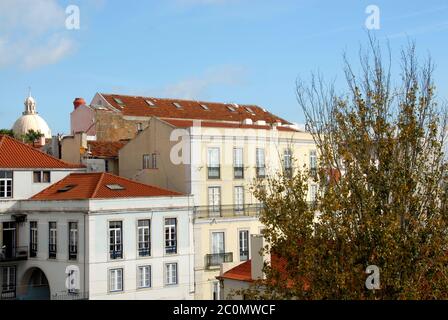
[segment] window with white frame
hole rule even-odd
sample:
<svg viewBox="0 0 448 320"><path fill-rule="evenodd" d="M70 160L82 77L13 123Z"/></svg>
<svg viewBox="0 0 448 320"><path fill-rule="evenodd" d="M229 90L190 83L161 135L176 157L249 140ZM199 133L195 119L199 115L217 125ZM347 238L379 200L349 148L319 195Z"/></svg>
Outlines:
<svg viewBox="0 0 448 320"><path fill-rule="evenodd" d="M16 267L14 266L6 266L1 268L2 273L1 271L0 277L1 281L0 294L0 298L5 299L12 299L16 297Z"/></svg>
<svg viewBox="0 0 448 320"><path fill-rule="evenodd" d="M138 255L141 257L150 256L151 254L150 233L150 229L151 223L149 219L144 219L146 220L138 220L137 232L138 234Z"/></svg>
<svg viewBox="0 0 448 320"><path fill-rule="evenodd" d="M30 221L30 257L35 257L37 256L38 246L38 225L37 221Z"/></svg>
<svg viewBox="0 0 448 320"><path fill-rule="evenodd" d="M243 148L234 148L233 151L233 157L234 175L234 179L243 179L244 177L244 173L243 154Z"/></svg>
<svg viewBox="0 0 448 320"><path fill-rule="evenodd" d="M0 171L0 198L12 198L13 177L13 172L11 171Z"/></svg>
<svg viewBox="0 0 448 320"><path fill-rule="evenodd" d="M177 219L175 218L166 218L165 221L165 253L168 254L177 254Z"/></svg>
<svg viewBox="0 0 448 320"><path fill-rule="evenodd" d="M110 259L122 259L123 257L122 230L122 222L120 221L110 221L109 224L109 239L110 255Z"/></svg>
<svg viewBox="0 0 448 320"><path fill-rule="evenodd" d="M151 158L151 169L157 169L157 155L156 153L152 153Z"/></svg>
<svg viewBox="0 0 448 320"><path fill-rule="evenodd" d="M249 258L249 231L247 230L240 230L239 233L239 241L240 261L247 261Z"/></svg>
<svg viewBox="0 0 448 320"><path fill-rule="evenodd" d="M284 150L283 159L283 166L285 175L290 176L292 176L292 153L291 149L288 148Z"/></svg>
<svg viewBox="0 0 448 320"><path fill-rule="evenodd" d="M165 264L165 274L166 278L165 281L166 285L174 285L178 284L178 280L177 267L178 267L177 263L169 263Z"/></svg>
<svg viewBox="0 0 448 320"><path fill-rule="evenodd" d="M78 255L78 223L76 222L69 222L69 260L76 260Z"/></svg>
<svg viewBox="0 0 448 320"><path fill-rule="evenodd" d="M210 215L215 216L219 216L221 211L221 188L219 187L209 187L208 190L208 197L209 211Z"/></svg>
<svg viewBox="0 0 448 320"><path fill-rule="evenodd" d="M112 292L119 292L123 291L123 271L122 267L117 269L113 269L109 270L109 291Z"/></svg>
<svg viewBox="0 0 448 320"><path fill-rule="evenodd" d="M220 149L216 147L212 147L214 148L208 148L207 166L208 168L208 179L220 179Z"/></svg>
<svg viewBox="0 0 448 320"><path fill-rule="evenodd" d="M236 213L240 214L244 212L244 187L242 186L235 186L234 189L234 209Z"/></svg>
<svg viewBox="0 0 448 320"><path fill-rule="evenodd" d="M214 281L213 284L213 300L220 300L220 285L219 281Z"/></svg>
<svg viewBox="0 0 448 320"><path fill-rule="evenodd" d="M148 154L144 154L143 157L143 169L150 169L151 167L151 156Z"/></svg>
<svg viewBox="0 0 448 320"><path fill-rule="evenodd" d="M55 222L49 222L49 258L51 259L55 259L57 255L57 223Z"/></svg>
<svg viewBox="0 0 448 320"><path fill-rule="evenodd" d="M258 178L263 178L266 176L265 161L265 150L262 148L257 148L256 151L256 174Z"/></svg>
<svg viewBox="0 0 448 320"><path fill-rule="evenodd" d="M313 174L315 174L317 169L317 161L316 150L311 150L310 153L310 169Z"/></svg>
<svg viewBox="0 0 448 320"><path fill-rule="evenodd" d="M137 272L137 276L138 282L137 284L139 289L146 288L150 288L151 286L151 266L147 265L145 266L139 266Z"/></svg>
<svg viewBox="0 0 448 320"><path fill-rule="evenodd" d="M317 198L317 185L314 184L310 186L310 200L311 202L315 202Z"/></svg>
<svg viewBox="0 0 448 320"><path fill-rule="evenodd" d="M33 182L36 183L48 183L52 182L50 180L51 175L50 171L34 171L33 174Z"/></svg>

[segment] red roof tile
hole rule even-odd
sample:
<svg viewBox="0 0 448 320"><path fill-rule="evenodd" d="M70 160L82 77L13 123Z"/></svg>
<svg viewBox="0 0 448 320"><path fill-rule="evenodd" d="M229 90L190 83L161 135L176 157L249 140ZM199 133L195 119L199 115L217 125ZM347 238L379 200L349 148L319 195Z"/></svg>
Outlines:
<svg viewBox="0 0 448 320"><path fill-rule="evenodd" d="M77 164L70 164L55 158L30 146L15 139L9 136L4 135L0 135L0 168L40 168L44 169L71 168L83 168L85 167Z"/></svg>
<svg viewBox="0 0 448 320"><path fill-rule="evenodd" d="M125 145L126 145L127 141L88 141L88 145L91 153L91 156L96 157L103 158L111 158L118 157L118 153L121 148Z"/></svg>
<svg viewBox="0 0 448 320"><path fill-rule="evenodd" d="M65 178L39 193L31 198L31 200L71 200L94 199L121 198L146 197L165 196L179 196L183 194L144 184L106 173L75 173L69 175ZM118 185L124 189L116 190L107 187L111 185ZM63 191L65 189L69 190Z"/></svg>
<svg viewBox="0 0 448 320"><path fill-rule="evenodd" d="M109 94L101 94L113 108L120 111L123 115L132 116L142 116L147 117L154 116L162 118L196 119L220 121L230 121L241 122L245 119L252 119L253 121L264 120L268 123L273 123L280 121L285 124L290 124L289 122L271 113L256 105L239 105L221 103L171 99L164 99L149 97L144 97ZM173 103L178 103L182 108L177 108ZM124 104L119 104L115 99L119 99ZM150 101L153 105L152 107L145 101ZM207 110L200 106L205 105ZM230 110L230 106L234 111ZM250 108L249 112L246 108Z"/></svg>

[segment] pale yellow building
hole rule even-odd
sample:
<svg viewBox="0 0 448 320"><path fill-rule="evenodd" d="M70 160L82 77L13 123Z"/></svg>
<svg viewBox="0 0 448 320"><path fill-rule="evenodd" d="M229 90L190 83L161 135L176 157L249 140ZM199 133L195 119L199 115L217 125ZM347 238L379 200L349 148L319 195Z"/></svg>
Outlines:
<svg viewBox="0 0 448 320"><path fill-rule="evenodd" d="M124 177L193 195L194 217L195 275L195 299L212 299L220 296L219 282L216 278L220 273L220 268L229 269L249 259L251 255L249 248L250 235L259 234L263 227L256 216L262 208L249 190L256 179L262 179L281 170L292 172L304 166L316 167L315 145L311 135L281 121L270 123L260 120L254 122L249 118L242 121L205 121L189 119L161 119L153 116L148 122L148 126L119 151L119 174ZM310 183L309 200L315 197L318 187Z"/></svg>

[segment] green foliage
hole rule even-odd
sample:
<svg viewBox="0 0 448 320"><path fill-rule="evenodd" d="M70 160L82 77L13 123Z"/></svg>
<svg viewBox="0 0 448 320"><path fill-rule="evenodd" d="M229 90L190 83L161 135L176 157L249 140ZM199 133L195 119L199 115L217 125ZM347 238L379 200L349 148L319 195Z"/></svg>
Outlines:
<svg viewBox="0 0 448 320"><path fill-rule="evenodd" d="M319 173L315 181L321 186L316 207L306 201L307 187L313 178L305 169L292 179L279 175L255 186L254 194L266 206L260 220L266 225L264 234L273 249L287 259L286 276L290 281L280 281L286 277L266 265L267 280L257 284L244 293L251 298L315 299L448 299L448 258L447 163L443 153L447 113L435 100L435 88L432 78L433 67L430 61L422 65L418 65L413 44L401 54L401 83L393 88L391 84L390 63L384 63L379 45L370 38L370 54L361 55L361 76L356 76L349 62L345 58L348 93L337 97L332 86L324 83L321 78L313 78L310 85L297 82L297 98L306 115L307 125L316 143L319 156ZM381 289L369 291L364 284L368 275L364 272L369 265L379 266ZM341 173L339 180L334 173Z"/></svg>
<svg viewBox="0 0 448 320"><path fill-rule="evenodd" d="M14 133L13 130L9 129L0 129L0 135L7 135L11 137L14 137Z"/></svg>

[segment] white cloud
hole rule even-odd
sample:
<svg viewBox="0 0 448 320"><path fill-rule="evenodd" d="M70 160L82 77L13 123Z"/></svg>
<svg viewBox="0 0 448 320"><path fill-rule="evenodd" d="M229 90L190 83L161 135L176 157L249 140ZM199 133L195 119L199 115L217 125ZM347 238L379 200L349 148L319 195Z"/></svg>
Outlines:
<svg viewBox="0 0 448 320"><path fill-rule="evenodd" d="M69 32L65 28L65 18L66 20L65 8L59 4L56 0L0 0L0 67L8 66L12 65L27 69L37 68L41 66L58 62L72 52L73 48L75 47L74 42L70 37Z"/></svg>
<svg viewBox="0 0 448 320"><path fill-rule="evenodd" d="M242 67L234 66L223 66L215 68L211 68L207 70L201 75L185 79L177 83L168 86L160 91L161 95L168 97L187 99L199 99L205 95L206 95L208 90L216 86L235 86L240 85L244 82L246 73Z"/></svg>

